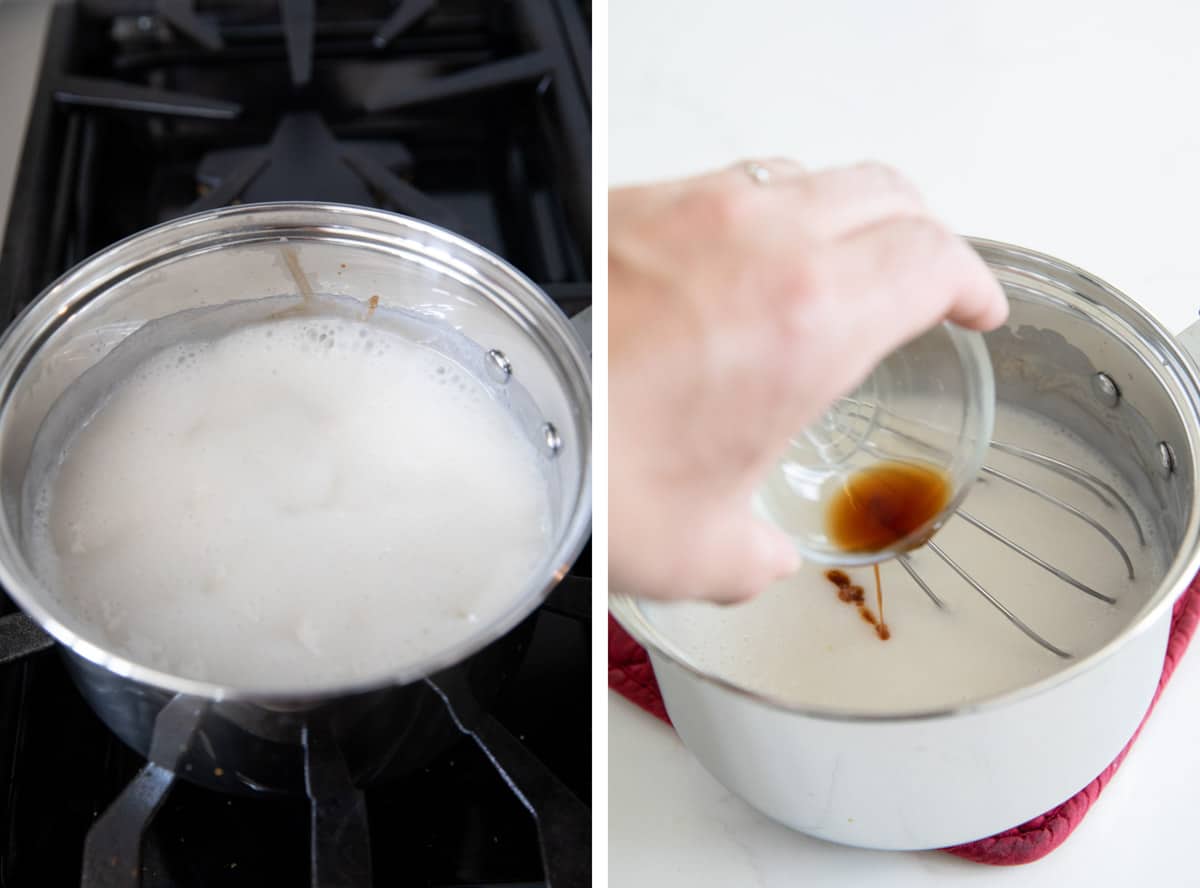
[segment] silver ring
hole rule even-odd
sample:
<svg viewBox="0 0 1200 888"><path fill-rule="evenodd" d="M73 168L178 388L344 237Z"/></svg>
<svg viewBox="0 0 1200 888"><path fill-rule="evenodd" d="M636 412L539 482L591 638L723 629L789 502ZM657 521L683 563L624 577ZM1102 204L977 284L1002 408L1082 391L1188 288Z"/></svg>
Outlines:
<svg viewBox="0 0 1200 888"><path fill-rule="evenodd" d="M770 183L771 179L771 172L767 167L760 163L753 161L745 162L744 170L753 182L758 185L766 185Z"/></svg>

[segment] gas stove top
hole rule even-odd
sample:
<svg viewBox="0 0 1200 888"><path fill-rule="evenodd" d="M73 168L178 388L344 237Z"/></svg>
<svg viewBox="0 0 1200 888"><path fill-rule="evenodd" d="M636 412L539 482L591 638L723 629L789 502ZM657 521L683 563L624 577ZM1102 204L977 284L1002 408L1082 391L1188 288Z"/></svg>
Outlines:
<svg viewBox="0 0 1200 888"><path fill-rule="evenodd" d="M0 311L6 324L60 273L98 249L151 225L206 208L259 200L324 200L381 207L443 225L495 251L539 283L569 315L590 305L590 8L565 0L357 0L318 4L310 0L81 0L54 9L7 224L0 268ZM313 873L339 870L311 860L308 799L228 796L176 781L159 809L140 818L110 817L123 834L88 835L147 763L108 731L74 688L57 653L23 631L13 603L0 597L0 886L103 884L158 886L318 884ZM364 791L369 867L348 868L333 884L444 886L541 885L585 885L590 849L548 840L538 791L590 803L589 548L536 616L522 663L492 710L536 775L517 792L506 782L504 756L466 737L418 772ZM97 866L114 841L141 847L141 869L120 872Z"/></svg>

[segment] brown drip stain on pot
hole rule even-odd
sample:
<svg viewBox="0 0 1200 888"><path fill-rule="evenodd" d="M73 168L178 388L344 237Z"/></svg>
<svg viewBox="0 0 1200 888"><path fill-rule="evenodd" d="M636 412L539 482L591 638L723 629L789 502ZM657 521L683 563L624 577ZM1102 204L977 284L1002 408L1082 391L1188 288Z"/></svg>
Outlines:
<svg viewBox="0 0 1200 888"><path fill-rule="evenodd" d="M281 251L287 268L297 286L303 301L302 304L305 311L311 311L314 302L313 298L314 294L308 277L300 265L296 250L289 246L284 246Z"/></svg>
<svg viewBox="0 0 1200 888"><path fill-rule="evenodd" d="M949 501L951 486L947 475L936 467L912 462L886 461L850 475L830 500L826 514L826 533L835 545L848 552L880 551L911 535L940 513ZM840 570L828 570L825 577L837 587L839 600L855 604L862 619L872 625L881 640L889 640L890 632L884 619L883 595L879 566L874 564L878 617L866 606L862 587L852 584L848 575Z"/></svg>

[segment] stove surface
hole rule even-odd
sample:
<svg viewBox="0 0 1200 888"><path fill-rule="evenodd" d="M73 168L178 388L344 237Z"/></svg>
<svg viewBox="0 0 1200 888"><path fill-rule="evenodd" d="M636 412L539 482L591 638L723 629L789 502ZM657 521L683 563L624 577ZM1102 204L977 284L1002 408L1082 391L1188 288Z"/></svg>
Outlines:
<svg viewBox="0 0 1200 888"><path fill-rule="evenodd" d="M383 207L441 224L501 254L538 283L570 314L590 305L590 7L564 0L350 2L133 0L83 0L54 9L0 256L0 311L6 324L57 275L100 248L156 223L204 208L262 200L329 200ZM45 650L8 661L0 649L0 886L80 885L87 830L146 763L107 730L75 690L56 650ZM536 822L478 746L465 738L415 775L365 790L374 885L546 885ZM302 884L309 880L308 800L230 797L177 781L144 836L142 873L112 884L158 886ZM526 657L491 712L569 790L590 806L589 548L537 615ZM12 602L0 595L0 616L16 612Z"/></svg>

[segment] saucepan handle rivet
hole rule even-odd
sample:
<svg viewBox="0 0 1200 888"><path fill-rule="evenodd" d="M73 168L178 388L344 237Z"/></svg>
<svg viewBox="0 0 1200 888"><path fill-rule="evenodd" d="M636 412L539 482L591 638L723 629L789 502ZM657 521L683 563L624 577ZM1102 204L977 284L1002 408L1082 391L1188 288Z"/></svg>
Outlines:
<svg viewBox="0 0 1200 888"><path fill-rule="evenodd" d="M1108 407L1116 407L1121 397L1120 389L1112 378L1107 373L1099 372L1092 377L1093 389L1098 399Z"/></svg>
<svg viewBox="0 0 1200 888"><path fill-rule="evenodd" d="M511 363L504 353L497 349L492 349L487 352L488 366L488 372L497 383L507 383L512 374L512 367Z"/></svg>
<svg viewBox="0 0 1200 888"><path fill-rule="evenodd" d="M1173 450L1167 442L1159 442L1158 449L1160 466L1163 472L1164 477L1169 477L1175 472L1175 458Z"/></svg>

